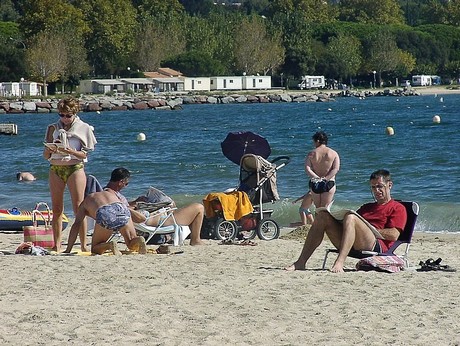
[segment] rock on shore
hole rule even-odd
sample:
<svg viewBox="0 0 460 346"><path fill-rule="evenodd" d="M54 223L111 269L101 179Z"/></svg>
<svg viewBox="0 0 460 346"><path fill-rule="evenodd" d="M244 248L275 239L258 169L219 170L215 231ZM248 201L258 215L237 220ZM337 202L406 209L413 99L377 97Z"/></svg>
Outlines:
<svg viewBox="0 0 460 346"><path fill-rule="evenodd" d="M386 90L376 92L370 91L352 91L348 90L328 92L324 91L314 92L301 92L295 91L291 92L248 94L231 94L199 95L181 94L161 95L150 93L141 94L130 97L123 95L114 96L92 95L82 95L80 99L80 107L83 112L97 112L115 110L176 110L181 109L183 104L221 104L244 103L303 102L325 102L334 101L336 97L352 97L365 98L375 96L418 96L419 94L413 90L396 89L396 90L384 89ZM43 99L18 100L10 100L0 101L0 114L11 113L46 113L57 112L57 106L59 99Z"/></svg>

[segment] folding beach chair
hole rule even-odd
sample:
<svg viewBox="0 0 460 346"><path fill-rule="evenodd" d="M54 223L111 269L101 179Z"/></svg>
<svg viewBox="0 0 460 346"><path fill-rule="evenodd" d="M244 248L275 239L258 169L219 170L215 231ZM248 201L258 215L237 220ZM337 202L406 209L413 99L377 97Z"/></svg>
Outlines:
<svg viewBox="0 0 460 346"><path fill-rule="evenodd" d="M168 206L170 202L156 203L137 202L137 209L150 211L150 215L148 219L161 215L158 226L150 226L146 224L146 222L134 224L137 234L146 237L147 245L154 235L173 235L174 246L182 245L187 237L191 232L189 227L178 224L174 216L174 212L177 208ZM168 219L173 219L173 225L164 225Z"/></svg>
<svg viewBox="0 0 460 346"><path fill-rule="evenodd" d="M405 261L405 268L409 267L408 254L416 222L419 212L419 206L416 202L408 201L398 201L406 207L407 219L406 224L398 239L394 243L386 252L381 253L370 251L361 251L353 250L347 255L354 258L359 259L377 255L382 256L397 256ZM339 253L339 250L334 248L330 248L325 250L326 251L322 266L322 269L325 269L328 255L331 252L335 253ZM404 253L400 254L396 254L395 252L401 245L405 245Z"/></svg>
<svg viewBox="0 0 460 346"><path fill-rule="evenodd" d="M103 188L95 176L91 175L87 175L87 179L84 196L85 197L92 193L103 191ZM87 218L86 216L87 228L87 236L92 236L92 235L94 231L95 224L95 220L92 218L88 216Z"/></svg>

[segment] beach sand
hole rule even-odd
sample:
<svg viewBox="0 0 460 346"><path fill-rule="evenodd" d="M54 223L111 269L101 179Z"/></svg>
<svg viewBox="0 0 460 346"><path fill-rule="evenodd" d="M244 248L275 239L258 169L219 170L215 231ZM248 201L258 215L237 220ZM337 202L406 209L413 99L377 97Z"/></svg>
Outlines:
<svg viewBox="0 0 460 346"><path fill-rule="evenodd" d="M325 248L331 245L326 241L311 258L306 271L287 272L282 269L296 260L304 241L298 237L268 241L255 240L258 246L219 245L218 241L206 240L207 246L192 247L186 244L180 248L185 253L173 255L73 256L46 256L6 255L0 256L2 263L0 306L0 344L8 345L272 345L460 345L460 310L458 306L458 273L414 271L420 260L442 257L444 264L460 269L460 260L457 252L460 245L460 235L415 233L410 253L412 270L391 274L379 272L358 272L353 269L357 260L349 259L346 273L334 274L321 268ZM22 234L2 234L0 238L0 250L13 252L22 241ZM330 254L327 267L332 265L336 255Z"/></svg>

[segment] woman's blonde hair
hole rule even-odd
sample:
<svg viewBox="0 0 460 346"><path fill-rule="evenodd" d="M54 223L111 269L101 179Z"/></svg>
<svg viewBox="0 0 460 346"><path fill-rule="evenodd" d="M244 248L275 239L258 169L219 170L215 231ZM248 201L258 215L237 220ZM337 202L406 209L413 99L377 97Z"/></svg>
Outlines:
<svg viewBox="0 0 460 346"><path fill-rule="evenodd" d="M66 113L77 114L80 109L79 101L76 98L72 97L66 97L68 98L61 99L58 104L58 111L62 113Z"/></svg>

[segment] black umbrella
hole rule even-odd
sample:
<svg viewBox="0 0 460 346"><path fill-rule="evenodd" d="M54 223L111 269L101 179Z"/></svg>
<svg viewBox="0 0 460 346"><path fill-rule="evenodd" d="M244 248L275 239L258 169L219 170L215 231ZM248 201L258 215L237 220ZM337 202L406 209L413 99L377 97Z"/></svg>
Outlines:
<svg viewBox="0 0 460 346"><path fill-rule="evenodd" d="M252 132L249 131L245 132L230 132L225 139L221 144L222 151L223 155L233 162L239 165L242 156L246 154L253 154L258 155L264 158L268 158L271 153L271 149L269 144L267 140L261 136Z"/></svg>

